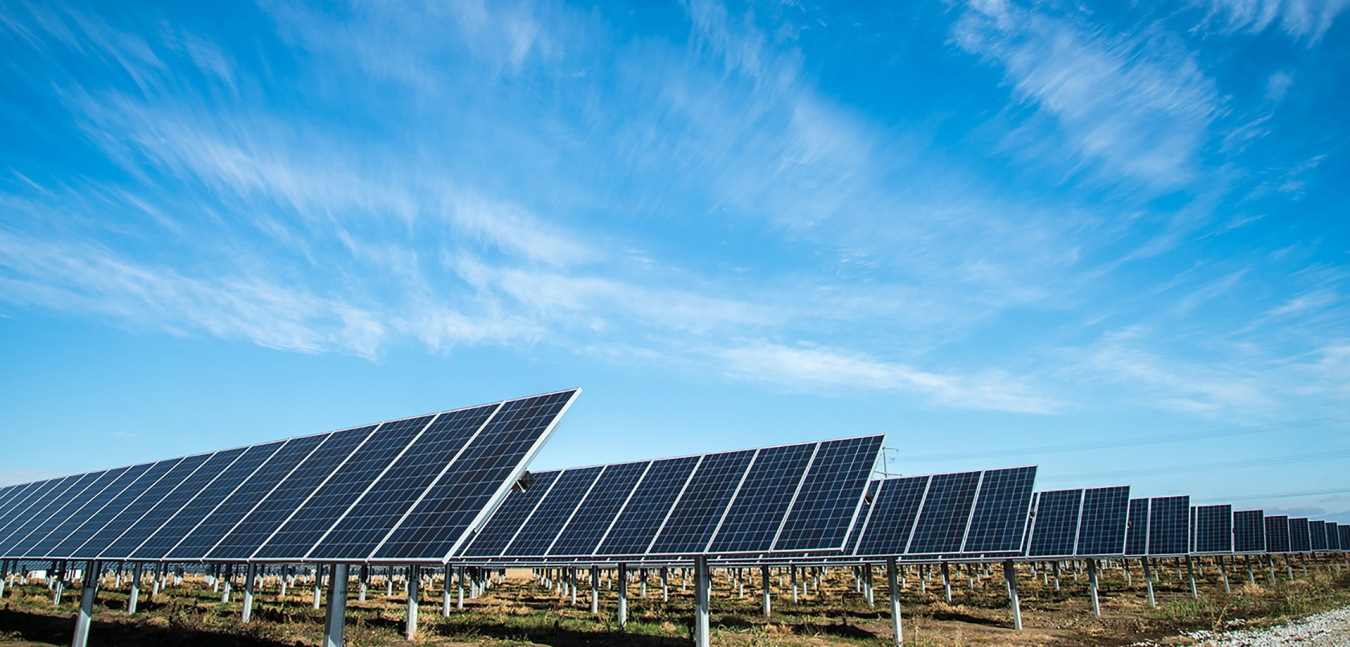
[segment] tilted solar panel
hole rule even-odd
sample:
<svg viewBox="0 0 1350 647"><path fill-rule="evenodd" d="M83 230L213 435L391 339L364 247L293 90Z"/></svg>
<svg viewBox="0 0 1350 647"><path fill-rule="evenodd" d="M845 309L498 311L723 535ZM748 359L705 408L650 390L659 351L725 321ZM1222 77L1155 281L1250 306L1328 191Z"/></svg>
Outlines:
<svg viewBox="0 0 1350 647"><path fill-rule="evenodd" d="M741 487L741 491L729 508L708 550L712 554L745 553L773 544L773 539L782 525L789 505L793 504L793 497L817 448L815 443L766 448L760 450Z"/></svg>
<svg viewBox="0 0 1350 647"><path fill-rule="evenodd" d="M959 473L935 475L931 478L915 530L906 551L910 555L924 555L955 554L960 552L982 472Z"/></svg>
<svg viewBox="0 0 1350 647"><path fill-rule="evenodd" d="M1028 551L1029 556L1041 557L1074 555L1080 513L1082 505L1083 490L1079 489L1039 492L1037 506L1031 532L1031 539Z"/></svg>
<svg viewBox="0 0 1350 647"><path fill-rule="evenodd" d="M1020 551L1026 525L1029 519L1029 508L1037 468L1033 466L988 470L984 472L969 525L961 552L967 554L1016 553Z"/></svg>
<svg viewBox="0 0 1350 647"><path fill-rule="evenodd" d="M1338 531L1341 551L1345 551L1350 550L1350 525L1344 524L1338 524Z"/></svg>
<svg viewBox="0 0 1350 647"><path fill-rule="evenodd" d="M683 457L653 461L645 474L635 487L626 504L621 507L614 521L603 537L594 555L639 555L644 553L702 457Z"/></svg>
<svg viewBox="0 0 1350 647"><path fill-rule="evenodd" d="M1325 526L1325 522L1320 520L1308 521L1309 528L1310 550L1315 551L1325 551L1327 546Z"/></svg>
<svg viewBox="0 0 1350 647"><path fill-rule="evenodd" d="M1264 552L1266 548L1265 531L1265 520L1263 510L1247 510L1233 512L1233 527L1234 551L1240 553Z"/></svg>
<svg viewBox="0 0 1350 647"><path fill-rule="evenodd" d="M668 514L652 543L645 552L652 554L680 555L704 552L706 546L741 484L755 455L754 451L735 452L705 456Z"/></svg>
<svg viewBox="0 0 1350 647"><path fill-rule="evenodd" d="M1311 542L1309 528L1309 520L1306 518L1291 518L1288 520L1289 530L1289 548L1291 552L1307 552L1311 550Z"/></svg>
<svg viewBox="0 0 1350 647"><path fill-rule="evenodd" d="M365 561L389 553L401 561L444 561L500 499L540 446L578 391L567 391L231 450L190 456L0 489L0 556L10 558L146 560L295 561L310 559Z"/></svg>
<svg viewBox="0 0 1350 647"><path fill-rule="evenodd" d="M560 475L540 505L505 550L509 554L519 552L540 556L546 552L583 498L591 490L602 471L603 467L590 467L581 469L567 470Z"/></svg>
<svg viewBox="0 0 1350 647"><path fill-rule="evenodd" d="M848 538L845 543L845 554L856 555L866 523L872 512L871 504L876 498L882 482L877 479L869 482L862 507L859 512L858 520L850 530Z"/></svg>
<svg viewBox="0 0 1350 647"><path fill-rule="evenodd" d="M527 490L512 492L495 512L489 522L482 527L468 543L463 553L467 556L488 557L501 555L505 549L524 526L565 471L533 473L533 481Z"/></svg>
<svg viewBox="0 0 1350 647"><path fill-rule="evenodd" d="M1126 543L1126 555L1133 556L1143 556L1147 554L1148 529L1148 522L1150 514L1150 498L1136 498L1129 501L1128 521Z"/></svg>
<svg viewBox="0 0 1350 647"><path fill-rule="evenodd" d="M1200 553L1218 553L1225 554L1233 552L1233 518L1231 505L1221 505L1198 506L1194 508L1195 530L1195 546L1193 552Z"/></svg>
<svg viewBox="0 0 1350 647"><path fill-rule="evenodd" d="M1265 523L1266 551L1270 553L1290 553L1290 529L1287 515L1269 515L1264 518Z"/></svg>
<svg viewBox="0 0 1350 647"><path fill-rule="evenodd" d="M821 442L772 547L773 551L801 551L825 549L838 550L843 548L844 541L860 507L866 486L881 450L884 437L880 435Z"/></svg>
<svg viewBox="0 0 1350 647"><path fill-rule="evenodd" d="M869 514L862 522L858 546L855 552L861 556L899 556L903 554L910 539L931 476L917 476L887 479L880 481L879 490L869 507Z"/></svg>
<svg viewBox="0 0 1350 647"><path fill-rule="evenodd" d="M1188 553L1190 532L1189 528L1190 510L1188 495L1168 497L1156 497L1151 499L1150 505L1148 556L1160 556L1183 555Z"/></svg>
<svg viewBox="0 0 1350 647"><path fill-rule="evenodd" d="M1327 538L1326 541L1327 550L1336 551L1341 550L1338 527L1336 523L1329 521L1325 523L1325 529Z"/></svg>
<svg viewBox="0 0 1350 647"><path fill-rule="evenodd" d="M644 461L606 467L594 486L583 501L549 550L549 556L582 556L592 554L619 511L630 496L651 463ZM490 524L498 521L495 514Z"/></svg>
<svg viewBox="0 0 1350 647"><path fill-rule="evenodd" d="M1110 487L1085 489L1083 497L1083 506L1080 518L1076 554L1080 556L1117 556L1124 555L1128 523L1129 495L1129 486L1114 486Z"/></svg>

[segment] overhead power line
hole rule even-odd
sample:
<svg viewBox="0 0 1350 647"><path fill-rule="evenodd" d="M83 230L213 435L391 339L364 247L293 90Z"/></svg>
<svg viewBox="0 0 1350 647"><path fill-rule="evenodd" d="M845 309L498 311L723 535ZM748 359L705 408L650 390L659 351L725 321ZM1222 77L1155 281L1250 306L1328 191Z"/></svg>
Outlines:
<svg viewBox="0 0 1350 647"><path fill-rule="evenodd" d="M1228 428L1195 432L1160 435L1111 440L1026 447L1015 447L991 450L903 456L902 460L908 463L928 461L1049 454L1184 442L1265 433L1339 424L1350 422L1350 414L1259 425Z"/></svg>

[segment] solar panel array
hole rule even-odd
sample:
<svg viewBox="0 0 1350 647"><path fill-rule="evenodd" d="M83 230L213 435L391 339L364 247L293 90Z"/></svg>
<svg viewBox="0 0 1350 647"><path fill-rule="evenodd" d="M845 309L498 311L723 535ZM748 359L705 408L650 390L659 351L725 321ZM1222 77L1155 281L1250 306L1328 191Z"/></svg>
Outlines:
<svg viewBox="0 0 1350 647"><path fill-rule="evenodd" d="M213 561L426 561L446 559L458 549L469 532L504 494L545 440L579 391L571 390L292 439L13 486L0 491L0 558Z"/></svg>
<svg viewBox="0 0 1350 647"><path fill-rule="evenodd" d="M1233 521L1232 505L1218 505L1198 506L1193 508L1194 530L1195 541L1192 552L1199 553L1215 553L1226 554L1234 552Z"/></svg>
<svg viewBox="0 0 1350 647"><path fill-rule="evenodd" d="M962 557L985 555L1008 555L1020 553L1030 509L1036 466L882 480L862 522L854 554L859 556Z"/></svg>
<svg viewBox="0 0 1350 647"><path fill-rule="evenodd" d="M1102 488L1061 490L1037 493L1026 556L1037 557L1106 556L1124 555L1126 549L1130 503L1128 485Z"/></svg>
<svg viewBox="0 0 1350 647"><path fill-rule="evenodd" d="M870 475L881 449L882 435L541 473L527 490L512 492L467 546L462 555L471 558L513 560L604 558L713 554L726 555L842 550L862 501Z"/></svg>

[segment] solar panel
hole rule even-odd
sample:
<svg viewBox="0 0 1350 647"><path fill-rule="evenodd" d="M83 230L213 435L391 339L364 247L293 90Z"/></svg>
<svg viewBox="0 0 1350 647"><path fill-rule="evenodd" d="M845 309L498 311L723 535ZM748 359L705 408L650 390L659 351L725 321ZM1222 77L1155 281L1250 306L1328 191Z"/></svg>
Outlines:
<svg viewBox="0 0 1350 647"><path fill-rule="evenodd" d="M324 559L365 560L381 547L407 561L443 560L464 538L470 525L477 523L500 501L577 393L573 390L288 440L0 488L0 556L17 558L142 560L299 561L321 548ZM412 545L392 536L401 529L410 534Z"/></svg>
<svg viewBox="0 0 1350 647"><path fill-rule="evenodd" d="M844 541L860 507L867 483L881 449L883 435L821 442L773 546L773 551L801 551L823 549L842 549Z"/></svg>
<svg viewBox="0 0 1350 647"><path fill-rule="evenodd" d="M250 557L257 560L302 559L376 480L394 460L400 456L423 432L435 416L421 416L381 424L359 447L350 453L340 465L326 476L324 480L290 516Z"/></svg>
<svg viewBox="0 0 1350 647"><path fill-rule="evenodd" d="M254 468L246 473L236 467L232 480L234 486L224 493L224 497L206 511L206 516L195 518L196 523L166 550L165 557L186 560L201 559L298 464L308 456L328 436L320 435L297 438L267 445L271 450L270 455L254 457L264 459L260 464L242 466Z"/></svg>
<svg viewBox="0 0 1350 647"><path fill-rule="evenodd" d="M431 559L442 560L457 551L473 529L478 526L524 470L525 466L539 449L577 393L573 390L506 402L456 459L443 470L440 477L387 535L370 557L375 560L398 561Z"/></svg>
<svg viewBox="0 0 1350 647"><path fill-rule="evenodd" d="M905 553L914 555L956 554L960 551L982 472L959 473L935 475L931 478L915 530Z"/></svg>
<svg viewBox="0 0 1350 647"><path fill-rule="evenodd" d="M1271 515L1264 518L1265 523L1266 551L1270 553L1290 553L1290 529L1287 516L1281 515Z"/></svg>
<svg viewBox="0 0 1350 647"><path fill-rule="evenodd" d="M1036 509L1028 552L1030 556L1041 557L1074 555L1079 518L1082 506L1083 490L1078 489L1038 492Z"/></svg>
<svg viewBox="0 0 1350 647"><path fill-rule="evenodd" d="M583 556L592 554L603 536L651 463L644 461L610 466L606 468L548 552L550 556Z"/></svg>
<svg viewBox="0 0 1350 647"><path fill-rule="evenodd" d="M1338 524L1338 531L1341 550L1343 551L1350 550L1350 525L1342 524Z"/></svg>
<svg viewBox="0 0 1350 647"><path fill-rule="evenodd" d="M728 510L715 537L707 551L716 554L743 553L771 546L795 493L818 446L812 443L767 448L759 450L754 463L747 473L738 495Z"/></svg>
<svg viewBox="0 0 1350 647"><path fill-rule="evenodd" d="M183 478L172 490L167 492L117 538L100 551L99 559L108 560L127 559L157 531L178 513L224 470L228 470L245 451L245 447L212 453L194 470Z"/></svg>
<svg viewBox="0 0 1350 647"><path fill-rule="evenodd" d="M1289 548L1291 552L1307 552L1311 550L1311 543L1309 529L1309 522L1307 518L1291 518L1288 520L1289 530Z"/></svg>
<svg viewBox="0 0 1350 647"><path fill-rule="evenodd" d="M687 554L703 552L741 484L756 452L751 450L705 456L696 469L680 497L676 501L649 548L645 552L653 554Z"/></svg>
<svg viewBox="0 0 1350 647"><path fill-rule="evenodd" d="M1076 554L1080 556L1116 556L1124 554L1128 521L1129 493L1129 486L1100 487L1084 490L1082 511L1080 517Z"/></svg>
<svg viewBox="0 0 1350 647"><path fill-rule="evenodd" d="M1138 498L1129 500L1128 524L1126 536L1126 554L1132 556L1142 556L1147 554L1148 526L1150 502L1149 498Z"/></svg>
<svg viewBox="0 0 1350 647"><path fill-rule="evenodd" d="M1309 529L1310 549L1314 551L1325 551L1327 546L1325 526L1325 522L1320 520L1308 521Z"/></svg>
<svg viewBox="0 0 1350 647"><path fill-rule="evenodd" d="M701 457L680 458L654 461L621 510L596 551L597 555L627 555L642 554L650 544L657 530L676 499L680 494Z"/></svg>
<svg viewBox="0 0 1350 647"><path fill-rule="evenodd" d="M1198 506L1193 509L1195 524L1195 544L1193 552L1200 553L1221 553L1225 554L1234 552L1233 539L1233 515L1231 505L1221 505Z"/></svg>
<svg viewBox="0 0 1350 647"><path fill-rule="evenodd" d="M387 471L378 479L378 484L363 495L312 550L307 558L328 559L343 555L369 555L388 532L409 510L417 499L446 467L453 462L498 408L497 403L443 413L439 415L413 444L389 466Z"/></svg>
<svg viewBox="0 0 1350 647"><path fill-rule="evenodd" d="M603 470L600 466L564 471L547 494L544 501L524 525L506 549L506 553L541 555L545 553L587 492L591 490Z"/></svg>
<svg viewBox="0 0 1350 647"><path fill-rule="evenodd" d="M971 554L1014 553L1020 551L1022 539L1029 516L1029 509L1036 471L1036 466L988 470L984 472L962 549L963 553Z"/></svg>
<svg viewBox="0 0 1350 647"><path fill-rule="evenodd" d="M1154 556L1185 555L1189 550L1189 520L1190 514L1189 495L1168 497L1156 497L1151 499L1150 508L1148 555Z"/></svg>
<svg viewBox="0 0 1350 647"><path fill-rule="evenodd" d="M473 537L462 552L465 556L482 557L500 556L547 495L564 471L534 473L529 489L521 491L514 491L506 499L489 520Z"/></svg>
<svg viewBox="0 0 1350 647"><path fill-rule="evenodd" d="M1336 551L1341 549L1338 527L1334 522L1327 521L1325 524L1327 550Z"/></svg>
<svg viewBox="0 0 1350 647"><path fill-rule="evenodd" d="M87 559L97 557L135 524L158 503L205 463L211 454L199 454L176 461L163 461L172 464L157 480L143 488L138 486L128 489L123 495L128 498L134 496L129 502L121 503L115 500L109 504L112 514L111 518L86 541L68 553L62 553L71 557ZM149 482L144 477L141 482Z"/></svg>
<svg viewBox="0 0 1350 647"><path fill-rule="evenodd" d="M898 556L903 554L911 536L931 476L917 476L880 480L880 489L873 499L868 517L864 521L856 554L868 556Z"/></svg>
<svg viewBox="0 0 1350 647"><path fill-rule="evenodd" d="M1260 510L1249 510L1233 512L1233 529L1234 551L1240 553L1264 552L1266 548L1264 512Z"/></svg>

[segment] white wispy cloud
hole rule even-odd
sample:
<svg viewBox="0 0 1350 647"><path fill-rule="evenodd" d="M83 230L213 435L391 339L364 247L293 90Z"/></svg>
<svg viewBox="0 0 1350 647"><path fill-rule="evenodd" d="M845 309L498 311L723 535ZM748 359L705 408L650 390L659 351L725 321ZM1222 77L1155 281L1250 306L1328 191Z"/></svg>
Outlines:
<svg viewBox="0 0 1350 647"><path fill-rule="evenodd" d="M1291 38L1317 41L1322 37L1336 19L1350 4L1345 0L1209 0L1203 4L1209 7L1201 28L1215 23L1223 30L1259 33L1276 26Z"/></svg>

